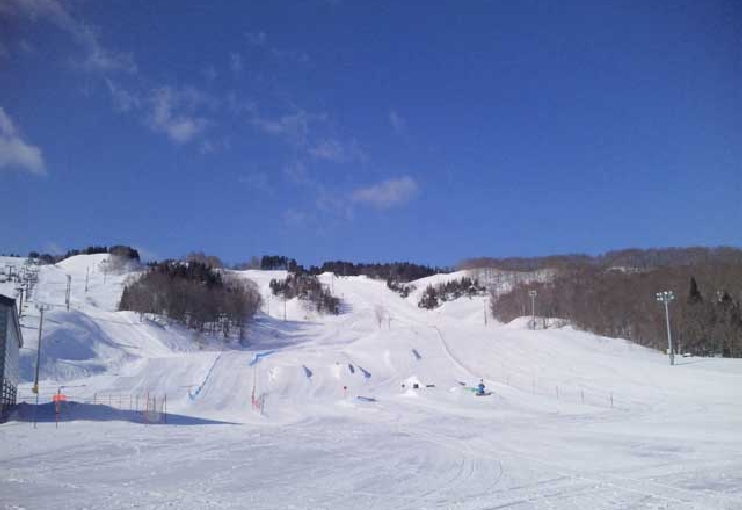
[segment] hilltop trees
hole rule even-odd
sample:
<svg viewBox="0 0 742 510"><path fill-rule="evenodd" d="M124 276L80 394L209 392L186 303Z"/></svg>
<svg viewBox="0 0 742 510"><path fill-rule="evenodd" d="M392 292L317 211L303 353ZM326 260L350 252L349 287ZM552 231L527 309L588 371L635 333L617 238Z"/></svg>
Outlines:
<svg viewBox="0 0 742 510"><path fill-rule="evenodd" d="M256 313L260 305L260 296L254 284L248 280L226 277L203 262L187 262L167 261L150 266L150 270L124 287L120 303L119 309L144 313L162 314L191 328L201 331L208 326L212 329L217 327L222 330L225 336L229 335L230 328L238 328L242 338L247 321Z"/></svg>
<svg viewBox="0 0 742 510"><path fill-rule="evenodd" d="M305 274L290 275L284 280L272 279L269 285L274 295L279 295L286 299L293 299L293 297L313 303L317 312L322 313L340 314L340 300L332 295L330 291L320 283L316 276Z"/></svg>
<svg viewBox="0 0 742 510"><path fill-rule="evenodd" d="M204 264L212 268L218 269L225 268L224 264L221 259L217 256L213 255L208 255L201 251L202 252L192 252L187 255L185 260L189 263L199 263Z"/></svg>
<svg viewBox="0 0 742 510"><path fill-rule="evenodd" d="M485 287L479 285L478 280L466 277L461 278L448 281L439 284L435 286L431 285L427 286L418 304L422 308L432 309L438 307L442 302L455 300L465 296L470 297L486 292Z"/></svg>

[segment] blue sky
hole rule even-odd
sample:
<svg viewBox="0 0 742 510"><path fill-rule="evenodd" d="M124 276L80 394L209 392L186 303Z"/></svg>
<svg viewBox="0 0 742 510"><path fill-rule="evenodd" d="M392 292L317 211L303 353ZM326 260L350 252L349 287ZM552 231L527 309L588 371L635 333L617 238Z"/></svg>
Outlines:
<svg viewBox="0 0 742 510"><path fill-rule="evenodd" d="M0 252L54 251L93 244L127 243L158 259L203 249L234 263L265 252L286 254L308 264L327 259L406 260L449 265L465 257L595 253L616 248L742 244L742 8L738 2L392 2L328 1L222 2L122 1L0 0L0 182L4 218Z"/></svg>

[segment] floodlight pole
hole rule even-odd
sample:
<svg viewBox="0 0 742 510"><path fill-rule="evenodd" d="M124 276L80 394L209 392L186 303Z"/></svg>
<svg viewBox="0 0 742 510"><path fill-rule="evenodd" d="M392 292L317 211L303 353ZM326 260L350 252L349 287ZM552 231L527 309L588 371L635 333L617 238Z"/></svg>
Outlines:
<svg viewBox="0 0 742 510"><path fill-rule="evenodd" d="M674 298L674 293L671 291L664 291L656 293L657 300L663 302L664 304L666 315L666 322L668 343L669 357L670 365L674 365L674 354L673 349L671 332L669 320L669 309L668 305Z"/></svg>
<svg viewBox="0 0 742 510"><path fill-rule="evenodd" d="M536 329L535 314L535 300L537 295L537 291L536 290L532 290L528 292L530 297L531 297L532 303L532 326L534 330Z"/></svg>
<svg viewBox="0 0 742 510"><path fill-rule="evenodd" d="M41 345L43 321L44 310L49 308L47 305L39 304L35 306L40 312L38 341L37 354L37 359L36 363L34 385L32 389L36 396L35 400L34 417L34 428L36 428L36 410L39 404L39 382L40 360Z"/></svg>

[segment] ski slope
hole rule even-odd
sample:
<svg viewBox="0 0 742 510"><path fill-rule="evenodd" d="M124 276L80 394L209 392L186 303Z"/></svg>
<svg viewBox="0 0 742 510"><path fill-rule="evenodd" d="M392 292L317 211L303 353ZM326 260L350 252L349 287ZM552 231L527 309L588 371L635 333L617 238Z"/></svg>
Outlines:
<svg viewBox="0 0 742 510"><path fill-rule="evenodd" d="M416 282L418 290L405 300L387 289L384 281L324 274L319 278L343 299L345 314L321 317L298 301L270 297L269 280L286 276L282 271L243 271L235 274L255 281L264 297L263 309L250 328L248 348L216 337L199 337L179 326L115 310L124 282L131 274L102 274L104 255L77 256L42 269L24 320L21 396L30 398L38 335L38 304L46 302L41 353L41 398L46 400L62 385L72 400L124 399L141 394L166 395L170 423L145 426L134 413L104 412L108 407L68 406L57 429L48 410L35 430L22 416L0 426L0 491L3 508L301 508L617 509L621 508L742 509L742 364L739 360L683 358L672 368L663 355L620 340L599 337L567 328L530 331L525 320L484 325L484 298L459 299L430 312L416 307L423 286L465 274L439 275ZM492 396L476 397L468 390L482 378ZM63 305L67 274L73 283L70 311ZM251 405L254 396L262 401L262 412ZM89 270L88 293L83 287Z"/></svg>

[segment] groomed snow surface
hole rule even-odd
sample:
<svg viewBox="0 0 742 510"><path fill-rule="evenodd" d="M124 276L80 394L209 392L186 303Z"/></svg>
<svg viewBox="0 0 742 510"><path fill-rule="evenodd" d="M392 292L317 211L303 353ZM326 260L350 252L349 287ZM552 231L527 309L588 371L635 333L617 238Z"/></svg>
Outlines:
<svg viewBox="0 0 742 510"><path fill-rule="evenodd" d="M56 429L51 403L37 411L38 427L31 425L32 408L24 405L0 430L0 502L5 509L243 508L256 509L635 509L742 509L742 360L681 358L670 368L666 356L620 340L598 337L567 328L530 331L524 319L506 325L484 320L484 298L453 301L432 312L419 309L414 295L405 300L388 290L384 282L355 277L320 276L346 304L342 316L319 316L295 300L286 303L269 295L268 282L286 273L255 271L238 273L257 282L265 298L264 310L251 327L249 348L213 337L196 338L192 332L164 321L115 310L127 274L104 275L100 268L105 255L71 257L58 265L42 267L23 322L26 345L22 352L22 398L30 402L38 332L37 302L53 305L45 314L41 355L41 400L47 402L60 385L67 397ZM146 394L167 397L168 423L146 424L133 399ZM72 275L72 300L70 312L63 305L67 274ZM493 395L476 397L471 390L482 378ZM89 292L83 292L87 267L90 271ZM385 311L380 327L376 317L379 306Z"/></svg>

